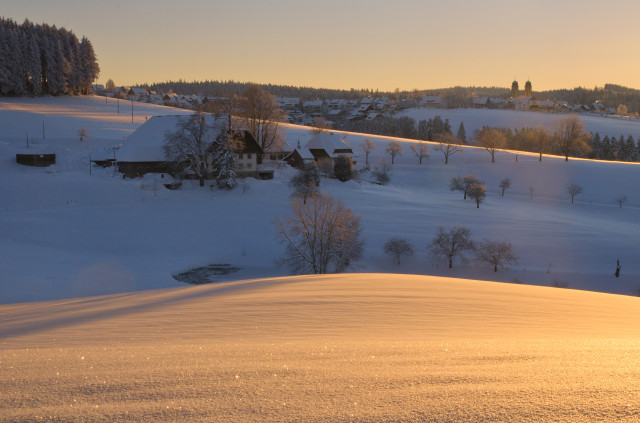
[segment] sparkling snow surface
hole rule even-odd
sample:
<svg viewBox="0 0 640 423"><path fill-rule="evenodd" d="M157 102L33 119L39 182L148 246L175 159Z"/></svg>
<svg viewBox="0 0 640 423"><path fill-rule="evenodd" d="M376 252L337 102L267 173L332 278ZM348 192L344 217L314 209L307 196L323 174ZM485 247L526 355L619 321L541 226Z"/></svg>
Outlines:
<svg viewBox="0 0 640 423"><path fill-rule="evenodd" d="M640 420L640 298L553 288L423 276L380 274L356 274L265 279L52 302L0 306L0 421L29 421L413 421L632 422Z"/></svg>

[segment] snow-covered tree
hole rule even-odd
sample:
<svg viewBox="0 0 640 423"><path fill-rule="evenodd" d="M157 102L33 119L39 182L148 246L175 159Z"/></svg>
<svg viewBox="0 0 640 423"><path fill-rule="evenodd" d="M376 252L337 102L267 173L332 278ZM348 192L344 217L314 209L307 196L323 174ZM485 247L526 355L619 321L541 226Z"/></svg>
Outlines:
<svg viewBox="0 0 640 423"><path fill-rule="evenodd" d="M286 251L280 262L285 265L294 273L324 274L330 271L341 272L361 258L364 242L361 238L360 216L355 215L351 209L346 208L343 202L335 199L327 194L321 193L308 198L306 203L300 198L294 198L291 205L292 215L282 219L277 218L273 221L276 227L276 235L280 242L286 244Z"/></svg>
<svg viewBox="0 0 640 423"><path fill-rule="evenodd" d="M187 118L179 118L176 125L176 131L165 133L165 142L164 149L168 160L183 164L197 176L200 182L200 186L204 186L205 177L213 159L211 151L216 140L217 134L214 129L207 123L205 115L200 113L196 113Z"/></svg>
<svg viewBox="0 0 640 423"><path fill-rule="evenodd" d="M293 194L300 197L303 199L303 203L306 203L307 198L317 194L320 183L320 173L317 166L313 164L306 164L304 168L298 171L291 180L291 184L295 190Z"/></svg>
<svg viewBox="0 0 640 423"><path fill-rule="evenodd" d="M214 128L219 132L211 149L212 156L212 165L209 169L210 173L216 175L216 181L218 188L225 189L231 189L235 187L237 183L237 176L235 170L235 156L229 134L221 124L219 128Z"/></svg>

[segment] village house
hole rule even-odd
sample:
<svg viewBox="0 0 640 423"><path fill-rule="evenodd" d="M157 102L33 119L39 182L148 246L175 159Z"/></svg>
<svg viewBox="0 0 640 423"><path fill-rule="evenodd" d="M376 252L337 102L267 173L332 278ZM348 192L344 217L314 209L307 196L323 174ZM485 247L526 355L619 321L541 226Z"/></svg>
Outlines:
<svg viewBox="0 0 640 423"><path fill-rule="evenodd" d="M300 140L292 152L288 153L282 160L292 166L301 169L305 165L311 163L317 163L323 160L331 160L335 165L335 160L340 156L347 156L355 163L354 159L355 155L351 147L345 140L343 136L333 132L323 132L310 138L302 148Z"/></svg>
<svg viewBox="0 0 640 423"><path fill-rule="evenodd" d="M168 161L166 157L164 147L166 143L165 138L167 133L176 131L178 120L183 119L188 119L190 115L153 116L127 138L118 152L117 157L117 169L125 177L137 177L149 173L166 173L176 176L182 168L178 163ZM233 145L235 157L235 170L238 177L253 177L267 179L273 176L273 171L262 169L258 166L258 158L263 152L253 135L248 130L240 129L233 134ZM228 121L226 117L215 117L211 115L204 115L208 125L221 130L226 130Z"/></svg>

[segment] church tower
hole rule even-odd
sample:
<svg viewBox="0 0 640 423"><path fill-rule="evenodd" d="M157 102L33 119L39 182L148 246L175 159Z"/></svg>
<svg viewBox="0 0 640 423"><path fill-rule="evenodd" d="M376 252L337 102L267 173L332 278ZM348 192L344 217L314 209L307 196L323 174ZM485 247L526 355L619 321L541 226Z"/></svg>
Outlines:
<svg viewBox="0 0 640 423"><path fill-rule="evenodd" d="M532 85L530 81L528 80L525 84L524 92L524 96L532 96Z"/></svg>
<svg viewBox="0 0 640 423"><path fill-rule="evenodd" d="M517 98L519 95L519 86L517 80L514 80L512 84L511 91L511 98Z"/></svg>

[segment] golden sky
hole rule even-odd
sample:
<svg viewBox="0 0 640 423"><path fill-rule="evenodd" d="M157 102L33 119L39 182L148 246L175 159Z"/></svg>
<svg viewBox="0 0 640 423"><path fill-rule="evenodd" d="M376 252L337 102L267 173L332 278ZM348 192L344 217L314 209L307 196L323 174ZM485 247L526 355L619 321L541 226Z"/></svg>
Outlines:
<svg viewBox="0 0 640 423"><path fill-rule="evenodd" d="M230 80L334 88L366 88L384 90L403 90L437 88L453 86L509 86L515 77L522 85L529 78L535 90L602 86L609 82L640 89L638 42L640 38L640 4L637 0L581 1L456 0L442 1L420 0L323 0L183 0L179 1L139 0L116 1L76 0L39 1L35 0L9 0L2 6L2 16L21 22L26 18L36 23L47 23L62 26L92 41L102 70L98 83L111 78L118 85L175 80Z"/></svg>

